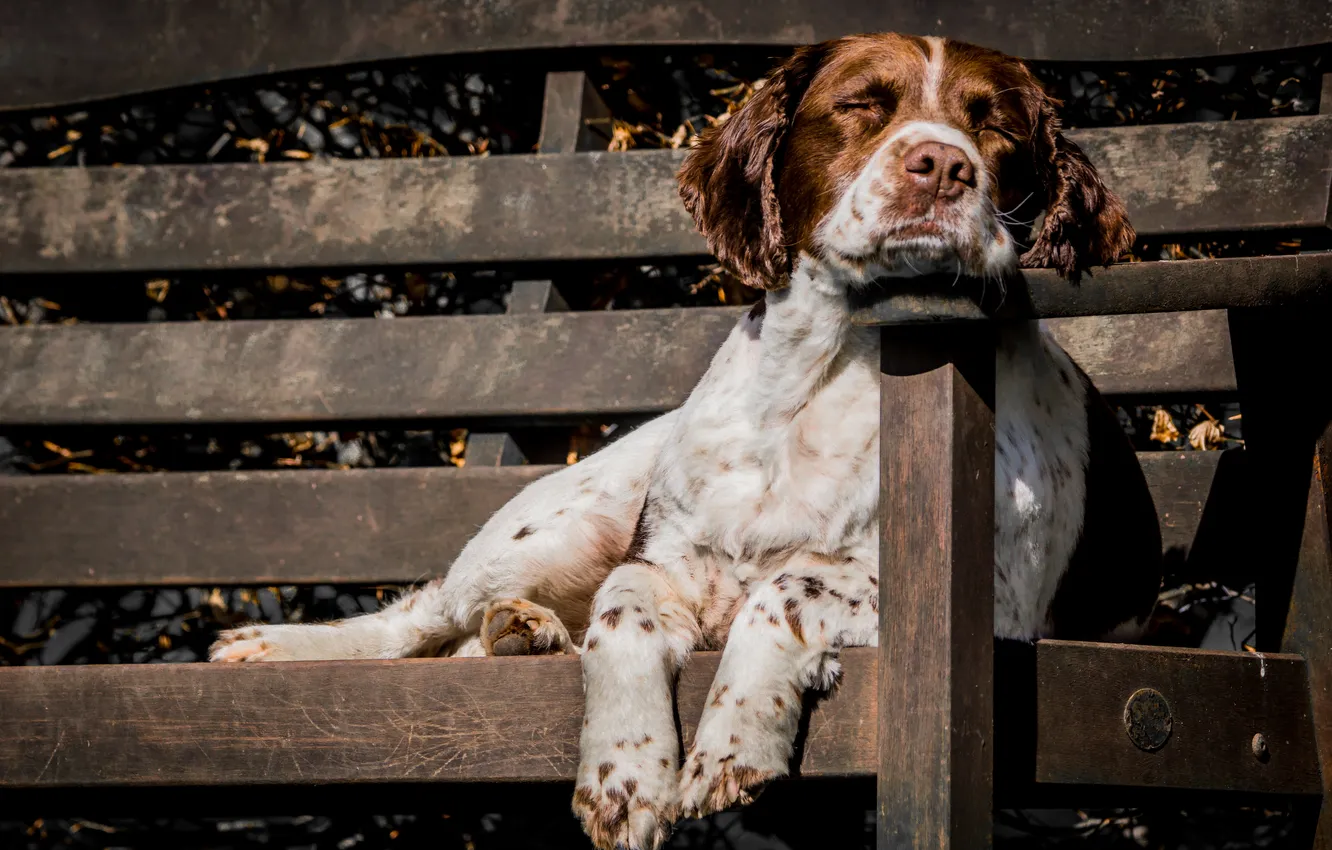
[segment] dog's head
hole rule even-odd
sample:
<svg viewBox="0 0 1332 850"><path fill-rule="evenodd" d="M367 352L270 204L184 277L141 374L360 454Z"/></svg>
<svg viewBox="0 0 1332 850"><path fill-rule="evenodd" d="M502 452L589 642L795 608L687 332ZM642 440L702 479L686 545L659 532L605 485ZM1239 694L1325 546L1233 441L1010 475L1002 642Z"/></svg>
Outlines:
<svg viewBox="0 0 1332 850"><path fill-rule="evenodd" d="M1022 62L992 50L942 39L879 34L850 37L800 49L770 75L748 103L727 121L700 136L679 173L681 196L714 254L747 285L769 289L783 286L801 256L831 265L854 281L946 271L981 277L1003 276L1021 265L1056 268L1065 278L1113 261L1132 244L1134 233L1119 199L1107 189L1081 149L1062 135L1055 103ZM1044 213L1038 232L1030 238L1032 220Z"/></svg>

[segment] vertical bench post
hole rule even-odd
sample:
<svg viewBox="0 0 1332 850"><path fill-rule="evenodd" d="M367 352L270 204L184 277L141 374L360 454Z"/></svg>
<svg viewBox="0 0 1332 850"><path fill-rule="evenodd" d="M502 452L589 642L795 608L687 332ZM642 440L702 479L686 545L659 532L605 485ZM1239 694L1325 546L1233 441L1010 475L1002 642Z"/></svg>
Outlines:
<svg viewBox="0 0 1332 850"><path fill-rule="evenodd" d="M882 331L881 421L880 592L878 847L968 850L989 846L992 840L993 746L994 333L992 326L893 327Z"/></svg>
<svg viewBox="0 0 1332 850"><path fill-rule="evenodd" d="M1291 602L1281 649L1302 655L1306 660L1311 692L1311 705L1323 778L1324 792L1320 812L1310 811L1305 827L1312 831L1311 850L1332 850L1332 757L1332 523L1332 504L1332 426L1323 432L1316 451L1301 544L1291 594Z"/></svg>

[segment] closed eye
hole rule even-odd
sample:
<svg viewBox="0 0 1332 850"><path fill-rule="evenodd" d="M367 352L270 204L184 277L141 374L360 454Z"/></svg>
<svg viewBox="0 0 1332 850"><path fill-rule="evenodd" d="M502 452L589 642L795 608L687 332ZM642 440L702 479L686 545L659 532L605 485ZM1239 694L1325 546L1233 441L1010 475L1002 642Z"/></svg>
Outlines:
<svg viewBox="0 0 1332 850"><path fill-rule="evenodd" d="M979 133L993 133L1010 142L1017 142L1016 138L1013 134L1002 128L994 125L987 125L980 128Z"/></svg>

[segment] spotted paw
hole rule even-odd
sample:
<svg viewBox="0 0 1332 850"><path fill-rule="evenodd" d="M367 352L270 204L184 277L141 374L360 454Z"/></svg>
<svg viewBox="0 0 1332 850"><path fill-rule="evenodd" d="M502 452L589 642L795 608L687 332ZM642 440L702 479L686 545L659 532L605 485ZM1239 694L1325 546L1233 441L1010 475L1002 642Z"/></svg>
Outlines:
<svg viewBox="0 0 1332 850"><path fill-rule="evenodd" d="M494 601L484 613L481 631L481 641L486 655L495 656L564 654L572 654L573 643L567 630L553 611L522 599L511 598Z"/></svg>
<svg viewBox="0 0 1332 850"><path fill-rule="evenodd" d="M663 758L664 764L655 776L638 778L641 774L635 765L608 761L597 765L596 775L586 777L580 768L580 780L575 789L572 808L592 842L600 850L656 850L664 844L678 815L678 808L670 797L663 798L662 793L673 791L675 772L673 763Z"/></svg>
<svg viewBox="0 0 1332 850"><path fill-rule="evenodd" d="M702 750L690 754L682 773L681 804L682 815L687 818L698 818L739 805L746 805L752 802L767 783L785 771L779 772L761 769L737 763L735 754L712 755Z"/></svg>

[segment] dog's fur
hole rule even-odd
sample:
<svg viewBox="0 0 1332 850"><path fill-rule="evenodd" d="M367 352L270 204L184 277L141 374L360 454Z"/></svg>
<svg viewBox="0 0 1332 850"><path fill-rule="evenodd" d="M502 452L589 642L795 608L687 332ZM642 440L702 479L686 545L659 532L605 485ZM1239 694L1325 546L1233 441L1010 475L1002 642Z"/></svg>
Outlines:
<svg viewBox="0 0 1332 850"><path fill-rule="evenodd" d="M719 260L748 284L768 290L764 301L742 318L685 404L588 459L531 485L487 522L446 574L377 613L331 624L256 626L223 634L212 650L214 660L231 661L580 652L587 700L574 808L598 848L656 848L679 816L700 816L749 799L764 782L787 773L805 690L832 684L840 647L876 645L878 625L879 330L851 326L848 290L936 271L1002 279L1024 263L1057 268L1065 277L1114 260L1134 239L1123 209L1077 146L1062 136L1053 104L1020 61L967 44L884 34L853 37L798 50L732 118L697 141L680 174L682 198ZM995 632L1000 637L1132 638L1146 623L1160 582L1160 532L1140 468L1114 417L1076 364L1034 323L1002 327L996 366ZM672 698L673 678L692 649L725 648L694 743L680 769ZM1044 215L1030 249L1019 258L1020 220Z"/></svg>

